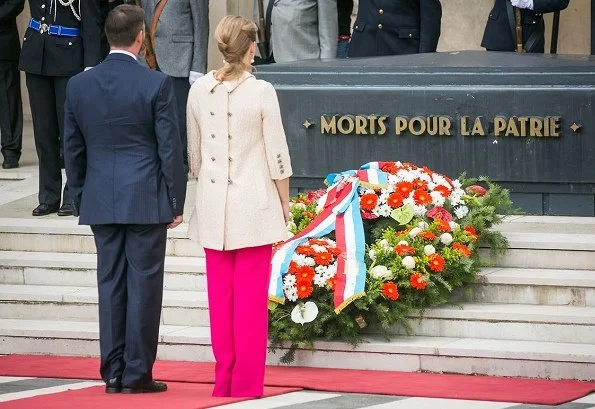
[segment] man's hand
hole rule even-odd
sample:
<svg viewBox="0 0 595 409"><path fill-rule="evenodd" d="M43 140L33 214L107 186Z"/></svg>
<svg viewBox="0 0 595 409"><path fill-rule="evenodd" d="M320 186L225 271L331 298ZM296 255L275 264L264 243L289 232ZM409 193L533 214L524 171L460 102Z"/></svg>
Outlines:
<svg viewBox="0 0 595 409"><path fill-rule="evenodd" d="M173 221L168 226L167 225L168 229L172 229L176 227L182 223L183 221L183 215L177 215L179 216L175 216Z"/></svg>

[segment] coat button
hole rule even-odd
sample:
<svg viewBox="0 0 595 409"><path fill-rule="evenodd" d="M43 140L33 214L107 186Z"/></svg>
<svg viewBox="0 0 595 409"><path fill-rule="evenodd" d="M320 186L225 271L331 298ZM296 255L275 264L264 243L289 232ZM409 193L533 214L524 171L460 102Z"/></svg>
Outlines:
<svg viewBox="0 0 595 409"><path fill-rule="evenodd" d="M379 9L378 13L379 11L379 14L384 14L384 10L383 9Z"/></svg>
<svg viewBox="0 0 595 409"><path fill-rule="evenodd" d="M215 139L213 138L215 138L215 134L211 134L211 138Z"/></svg>
<svg viewBox="0 0 595 409"><path fill-rule="evenodd" d="M227 113L228 117L231 117L233 115L231 114L233 113L229 112Z"/></svg>
<svg viewBox="0 0 595 409"><path fill-rule="evenodd" d="M69 42L68 45L71 46L72 46L72 42Z"/></svg>
<svg viewBox="0 0 595 409"><path fill-rule="evenodd" d="M231 140L232 138L232 136L230 135L228 135L228 139Z"/></svg>
<svg viewBox="0 0 595 409"><path fill-rule="evenodd" d="M280 171L280 174L284 174L284 170L282 168Z"/></svg>
<svg viewBox="0 0 595 409"><path fill-rule="evenodd" d="M281 154L277 154L276 156L278 159L281 158Z"/></svg>
<svg viewBox="0 0 595 409"><path fill-rule="evenodd" d="M210 114L212 116L216 115L214 113L214 112L211 111Z"/></svg>
<svg viewBox="0 0 595 409"><path fill-rule="evenodd" d="M232 162L232 158L230 156L228 159L229 162Z"/></svg>
<svg viewBox="0 0 595 409"><path fill-rule="evenodd" d="M382 24L378 24L377 28L378 26L378 29L382 29L383 27L383 25Z"/></svg>
<svg viewBox="0 0 595 409"><path fill-rule="evenodd" d="M412 33L409 33L409 37L412 37Z"/></svg>
<svg viewBox="0 0 595 409"><path fill-rule="evenodd" d="M214 94L214 89L210 90L210 93L213 94Z"/></svg>
<svg viewBox="0 0 595 409"><path fill-rule="evenodd" d="M216 161L215 157L211 157L211 159L214 163L215 159Z"/></svg>
<svg viewBox="0 0 595 409"><path fill-rule="evenodd" d="M210 182L214 184L215 182L215 180L214 179L209 180L212 181Z"/></svg>
<svg viewBox="0 0 595 409"><path fill-rule="evenodd" d="M41 21L45 21L45 17L43 17L42 16Z"/></svg>
<svg viewBox="0 0 595 409"><path fill-rule="evenodd" d="M232 184L232 180L230 179L228 179L228 185L231 185Z"/></svg>
<svg viewBox="0 0 595 409"><path fill-rule="evenodd" d="M41 7L43 9L45 9L45 4L42 4Z"/></svg>

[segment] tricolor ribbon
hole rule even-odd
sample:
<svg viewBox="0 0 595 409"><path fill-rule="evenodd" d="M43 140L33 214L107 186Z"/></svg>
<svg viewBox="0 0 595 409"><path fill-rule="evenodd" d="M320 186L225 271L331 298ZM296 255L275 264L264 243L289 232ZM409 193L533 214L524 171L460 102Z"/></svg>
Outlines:
<svg viewBox="0 0 595 409"><path fill-rule="evenodd" d="M365 239L359 201L358 189L360 185L374 187L382 187L388 183L388 175L380 170L380 164L376 161L363 166L357 171L352 170L336 174L329 174L324 182L329 186L324 196L318 200L322 205L322 210L307 228L286 241L275 250L271 264L271 278L269 286L269 300L283 304L285 299L283 288L283 276L287 273L293 255L297 247L312 238L319 238L335 231L337 249L342 250L337 261L336 283L334 295L334 301L335 313L339 313L354 300L364 295L366 275L366 268L364 260L365 252Z"/></svg>

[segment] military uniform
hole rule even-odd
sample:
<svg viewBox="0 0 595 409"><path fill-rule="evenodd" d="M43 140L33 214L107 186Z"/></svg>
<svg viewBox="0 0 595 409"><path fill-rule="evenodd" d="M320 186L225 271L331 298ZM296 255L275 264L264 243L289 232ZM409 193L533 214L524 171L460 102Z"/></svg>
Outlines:
<svg viewBox="0 0 595 409"><path fill-rule="evenodd" d="M353 30L349 53L349 57L358 57L435 52L440 35L441 18L442 14L441 4L439 0L360 0L357 18Z"/></svg>
<svg viewBox="0 0 595 409"><path fill-rule="evenodd" d="M16 20L17 16L21 13L24 7L24 0L4 0L0 6L0 126L1 150L4 157L3 168L13 168L18 167L18 162L21 154L22 142L23 119L20 82L20 76L18 68L18 62L20 51L20 43Z"/></svg>
<svg viewBox="0 0 595 409"><path fill-rule="evenodd" d="M31 19L23 40L19 69L25 72L30 101L36 147L39 163L39 207L35 209L34 215L42 215L55 212L60 205L62 180L60 155L63 128L65 93L68 79L87 68L97 65L101 59L101 23L100 0L29 0ZM66 186L63 195L60 215L71 215L71 203Z"/></svg>
<svg viewBox="0 0 595 409"><path fill-rule="evenodd" d="M510 0L495 0L494 6L489 15L481 45L489 51L515 51L516 47L516 24L514 18L514 14L513 7ZM537 53L543 53L545 42L545 26L543 17L543 13L553 12L563 10L568 6L569 0L533 0L533 10L527 9L520 9L521 13L521 18L523 45L526 52Z"/></svg>

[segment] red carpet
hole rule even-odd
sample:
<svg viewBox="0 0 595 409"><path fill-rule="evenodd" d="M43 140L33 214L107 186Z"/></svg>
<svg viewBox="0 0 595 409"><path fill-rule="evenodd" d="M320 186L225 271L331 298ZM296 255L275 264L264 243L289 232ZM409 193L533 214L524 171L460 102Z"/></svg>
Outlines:
<svg viewBox="0 0 595 409"><path fill-rule="evenodd" d="M75 390L0 403L0 408L5 409L62 409L66 408L103 409L107 408L116 409L120 408L165 409L198 409L209 408L246 400L241 398L215 398L211 397L212 386L208 384L182 383L169 382L166 394L109 395L104 393L104 387L100 386L83 389ZM272 396L300 390L293 388L278 388L270 387L265 390L265 396Z"/></svg>
<svg viewBox="0 0 595 409"><path fill-rule="evenodd" d="M440 374L328 369L268 366L265 382L267 386L301 388L313 390L352 393L367 393L408 396L477 400L554 405L572 401L595 391L595 382L565 381ZM0 376L20 376L88 379L98 379L98 358L86 358L16 355L0 357ZM173 382L198 383L213 383L213 363L158 361L155 366L154 375L157 380Z"/></svg>

